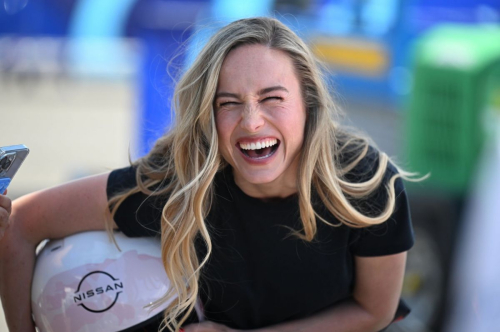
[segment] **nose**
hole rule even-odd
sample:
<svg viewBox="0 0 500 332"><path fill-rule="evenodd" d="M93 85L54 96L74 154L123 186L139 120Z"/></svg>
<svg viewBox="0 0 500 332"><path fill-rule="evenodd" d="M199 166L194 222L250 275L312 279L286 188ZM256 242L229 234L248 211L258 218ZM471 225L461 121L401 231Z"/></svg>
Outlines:
<svg viewBox="0 0 500 332"><path fill-rule="evenodd" d="M249 132L257 132L260 128L264 126L265 121L262 115L261 111L258 106L251 105L247 105L244 112L243 112L240 124L242 128Z"/></svg>

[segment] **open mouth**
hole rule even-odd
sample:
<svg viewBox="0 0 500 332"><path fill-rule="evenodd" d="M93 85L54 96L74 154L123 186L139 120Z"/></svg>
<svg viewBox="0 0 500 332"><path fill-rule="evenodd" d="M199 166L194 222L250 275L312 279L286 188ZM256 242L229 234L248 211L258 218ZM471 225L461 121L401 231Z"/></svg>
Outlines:
<svg viewBox="0 0 500 332"><path fill-rule="evenodd" d="M267 141L254 143L239 143L238 145L243 154L250 158L255 159L262 159L267 158L273 155L276 151L280 145L280 141L276 139L272 139Z"/></svg>

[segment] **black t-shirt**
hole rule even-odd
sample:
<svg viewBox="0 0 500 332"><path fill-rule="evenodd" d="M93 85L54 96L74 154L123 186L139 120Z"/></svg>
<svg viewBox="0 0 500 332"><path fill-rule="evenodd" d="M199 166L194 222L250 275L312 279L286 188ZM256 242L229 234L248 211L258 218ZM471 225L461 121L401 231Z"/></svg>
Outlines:
<svg viewBox="0 0 500 332"><path fill-rule="evenodd" d="M297 230L301 229L297 194L278 201L266 202L246 195L234 182L231 167L215 175L215 199L206 220L213 246L212 255L202 271L200 283L200 297L203 303L206 319L239 329L252 329L306 317L350 297L354 286L354 256L378 256L398 253L410 249L414 242L406 194L401 179L396 180L396 205L394 213L384 224L356 230L346 226L333 227L317 220L318 232L312 242L307 242L291 235L290 228ZM167 197L152 197L139 193L131 196L121 205L115 216L115 221L122 232L129 237L146 236L159 236L161 211ZM129 167L113 171L110 175L107 188L108 196L135 185L135 168ZM376 155L370 154L359 163L346 177L351 181L359 182L369 178L375 173L378 164ZM385 206L387 197L385 186L381 185L368 199L354 202L361 209L370 209L375 214ZM313 194L313 206L322 217L335 225L339 222L321 203L317 196ZM387 182L397 171L389 164L383 183ZM201 242L196 245L199 255L204 255L204 248Z"/></svg>

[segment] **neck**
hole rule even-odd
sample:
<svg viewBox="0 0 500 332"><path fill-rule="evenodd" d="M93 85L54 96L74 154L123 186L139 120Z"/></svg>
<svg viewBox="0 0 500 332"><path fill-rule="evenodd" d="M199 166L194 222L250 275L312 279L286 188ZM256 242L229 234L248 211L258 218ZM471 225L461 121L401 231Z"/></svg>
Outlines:
<svg viewBox="0 0 500 332"><path fill-rule="evenodd" d="M244 181L237 176L233 174L235 183L246 195L266 201L270 201L276 199L282 199L290 196L296 194L298 190L295 176L290 179L280 177L269 183L255 184Z"/></svg>

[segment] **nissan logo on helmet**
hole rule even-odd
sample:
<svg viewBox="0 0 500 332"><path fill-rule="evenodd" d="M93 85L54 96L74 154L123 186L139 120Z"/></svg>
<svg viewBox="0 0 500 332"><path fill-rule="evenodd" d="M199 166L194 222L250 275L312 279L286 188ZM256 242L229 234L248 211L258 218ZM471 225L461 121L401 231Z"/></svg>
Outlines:
<svg viewBox="0 0 500 332"><path fill-rule="evenodd" d="M76 304L89 312L98 313L104 312L110 309L114 306L123 290L123 283L119 279L114 277L109 273L102 271L94 271L85 275L80 282L74 294L73 299Z"/></svg>
<svg viewBox="0 0 500 332"><path fill-rule="evenodd" d="M156 306L151 306L168 292L170 283L165 271L161 255L161 244L159 238L129 238L119 232L114 233L117 246L110 239L107 231L91 231L74 234L58 240L51 240L38 252L31 290L32 294L32 312L37 329L41 332L65 332L69 331L80 332L111 332L127 330L141 326L151 320L161 320L164 311L175 297Z"/></svg>

